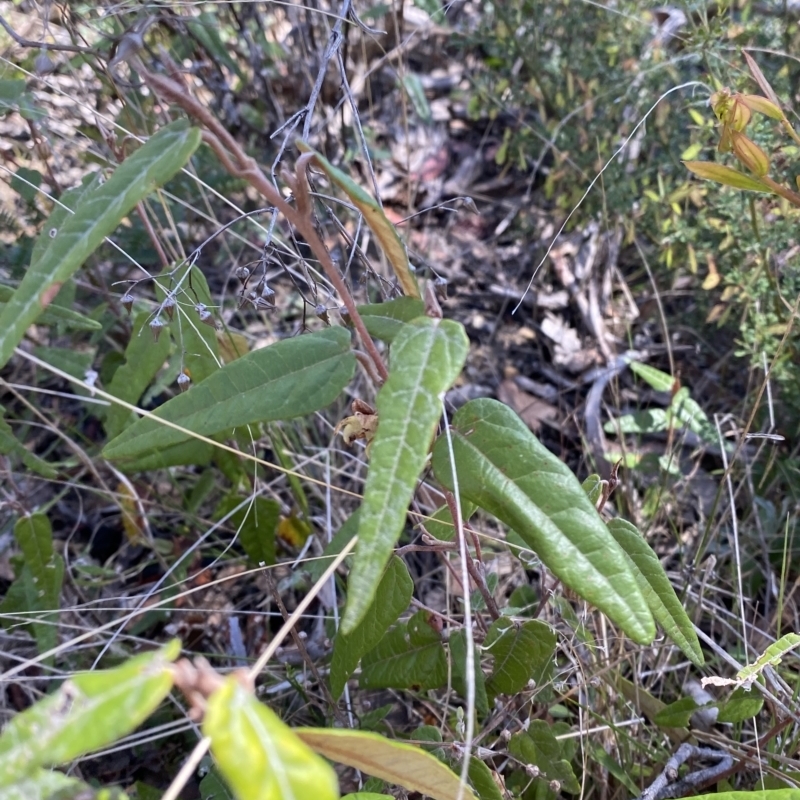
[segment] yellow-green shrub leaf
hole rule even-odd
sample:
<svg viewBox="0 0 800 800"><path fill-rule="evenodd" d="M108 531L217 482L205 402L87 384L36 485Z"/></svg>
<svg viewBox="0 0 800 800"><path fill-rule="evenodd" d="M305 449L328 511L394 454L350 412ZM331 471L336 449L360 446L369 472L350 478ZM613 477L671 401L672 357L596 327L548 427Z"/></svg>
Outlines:
<svg viewBox="0 0 800 800"><path fill-rule="evenodd" d="M357 307L359 312L370 335L378 339L391 343L402 328L404 324L424 315L424 303L420 300L410 297L401 297L384 303L366 304Z"/></svg>
<svg viewBox="0 0 800 800"><path fill-rule="evenodd" d="M38 767L63 764L115 741L139 726L157 707L172 688L173 678L169 663L179 656L180 642L174 641L157 651L136 656L117 668L77 674L66 680L57 691L12 718L0 736L0 787L33 774Z"/></svg>
<svg viewBox="0 0 800 800"><path fill-rule="evenodd" d="M230 676L209 698L203 724L203 733L211 739L211 751L223 776L239 800L338 800L338 781L334 770L307 745L270 709L261 703L237 681L236 677Z"/></svg>
<svg viewBox="0 0 800 800"><path fill-rule="evenodd" d="M410 791L426 795L437 800L455 800L459 793L459 777L433 756L417 747L389 739L374 733L353 730L333 729L299 728L294 732L314 750L327 758L352 767ZM469 786L465 786L462 796L465 800L477 800Z"/></svg>
<svg viewBox="0 0 800 800"><path fill-rule="evenodd" d="M714 181L734 188L751 191L767 193L773 193L770 188L758 180L727 166L712 162L700 161L684 161L684 166L691 172L701 178Z"/></svg>

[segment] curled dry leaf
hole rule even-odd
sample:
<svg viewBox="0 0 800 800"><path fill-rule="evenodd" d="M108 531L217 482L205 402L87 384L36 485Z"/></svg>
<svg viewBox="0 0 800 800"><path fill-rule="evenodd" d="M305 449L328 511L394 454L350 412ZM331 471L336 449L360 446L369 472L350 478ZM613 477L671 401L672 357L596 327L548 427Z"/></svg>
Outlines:
<svg viewBox="0 0 800 800"><path fill-rule="evenodd" d="M363 401L356 399L351 406L354 414L341 420L334 428L334 435L341 435L346 445L350 447L355 440L362 439L366 441L368 448L375 435L378 425L378 416L373 408Z"/></svg>

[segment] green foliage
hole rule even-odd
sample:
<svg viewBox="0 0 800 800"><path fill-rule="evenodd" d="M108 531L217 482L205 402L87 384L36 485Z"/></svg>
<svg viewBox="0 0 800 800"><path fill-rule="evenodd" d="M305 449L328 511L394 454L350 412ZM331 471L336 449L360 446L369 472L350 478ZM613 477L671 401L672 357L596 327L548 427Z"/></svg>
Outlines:
<svg viewBox="0 0 800 800"><path fill-rule="evenodd" d="M553 657L556 645L556 637L554 631L545 623L533 620L518 624L502 619L494 622L490 628L484 643L484 650L494 657L494 666L487 684L488 691L493 695L501 693L508 694L515 694L526 688L530 681L535 686L541 686L551 671Z"/></svg>
<svg viewBox="0 0 800 800"><path fill-rule="evenodd" d="M165 127L122 164L103 185L90 187L81 197L75 212L57 231L44 252L31 265L19 287L0 313L0 366L6 363L28 327L50 303L56 291L74 273L135 205L179 170L188 160L200 142L200 132L181 121Z"/></svg>
<svg viewBox="0 0 800 800"><path fill-rule="evenodd" d="M572 471L542 445L513 411L497 401L487 399L468 402L453 418L452 441L460 494L496 516L515 530L561 580L603 611L635 640L649 643L654 635L654 625L624 551L616 544ZM442 436L435 445L432 465L439 480L450 489L454 488L447 441Z"/></svg>

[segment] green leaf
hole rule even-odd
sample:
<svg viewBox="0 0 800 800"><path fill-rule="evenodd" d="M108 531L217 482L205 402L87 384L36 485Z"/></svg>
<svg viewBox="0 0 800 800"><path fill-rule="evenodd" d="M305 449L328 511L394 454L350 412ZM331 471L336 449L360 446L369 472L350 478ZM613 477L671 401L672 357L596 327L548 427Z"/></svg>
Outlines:
<svg viewBox="0 0 800 800"><path fill-rule="evenodd" d="M711 794L695 795L692 800L798 800L798 789L794 788L784 788L786 789L759 790L725 791Z"/></svg>
<svg viewBox="0 0 800 800"><path fill-rule="evenodd" d="M271 709L261 703L241 685L235 676L229 676L209 698L203 724L203 733L211 738L211 751L223 776L239 800L290 800L294 798L313 798L317 800L339 800L338 781L334 770L308 747Z"/></svg>
<svg viewBox="0 0 800 800"><path fill-rule="evenodd" d="M621 416L605 423L603 427L605 432L612 434L642 434L659 432L667 429L669 422L668 412L663 409L650 409Z"/></svg>
<svg viewBox="0 0 800 800"><path fill-rule="evenodd" d="M168 694L174 683L169 663L179 656L180 642L174 641L160 650L135 657L115 669L76 674L64 682L58 690L10 720L0 736L0 787L32 774L38 767L59 765L114 742L140 725Z"/></svg>
<svg viewBox="0 0 800 800"><path fill-rule="evenodd" d="M334 700L338 699L362 656L376 646L392 624L396 623L411 601L414 586L403 560L396 557L392 557L381 579L375 600L357 627L349 635L338 631L334 644L330 675L331 690Z"/></svg>
<svg viewBox="0 0 800 800"><path fill-rule="evenodd" d="M641 590L646 602L656 621L694 664L701 667L704 663L704 656L693 624L686 613L669 580L658 557L635 526L623 519L614 519L607 522L607 526L613 537L630 559Z"/></svg>
<svg viewBox="0 0 800 800"><path fill-rule="evenodd" d="M468 770L469 778L472 785L480 800L504 800L503 796L495 779L492 770L482 761L474 756L470 760Z"/></svg>
<svg viewBox="0 0 800 800"><path fill-rule="evenodd" d="M390 630L373 649L363 656L359 686L365 689L387 688L424 690L444 686L447 681L447 660L440 633L431 626L427 612L421 611L413 615L406 624L399 625Z"/></svg>
<svg viewBox="0 0 800 800"><path fill-rule="evenodd" d="M416 114L424 124L429 124L432 120L432 112L419 76L412 72L408 72L404 71L401 78L401 83L409 98Z"/></svg>
<svg viewBox="0 0 800 800"><path fill-rule="evenodd" d="M790 633L783 636L776 642L768 647L755 663L746 666L737 673L737 679L741 681L748 687L767 666L776 666L781 662L784 655L791 650L800 645L800 634Z"/></svg>
<svg viewBox="0 0 800 800"><path fill-rule="evenodd" d="M564 758L564 747L555 737L548 723L543 720L533 720L526 732L521 732L511 737L508 746L509 753L524 763L539 767L541 774L537 780L558 780L561 784L561 790L571 794L580 793L580 785L568 760Z"/></svg>
<svg viewBox="0 0 800 800"><path fill-rule="evenodd" d="M453 418L452 438L461 494L497 517L517 533L560 580L606 614L637 642L649 644L655 636L655 626L624 551L617 544L571 470L543 446L510 408L495 400L482 399L468 402ZM447 488L453 489L449 450L444 436L434 446L432 465L437 477Z"/></svg>
<svg viewBox="0 0 800 800"><path fill-rule="evenodd" d="M22 553L24 564L23 573L20 577L25 590L26 602L25 612L43 612L36 615L32 625L39 652L46 652L57 645L57 624L60 595L64 571L64 562L60 555L54 553L52 542L52 528L48 517L42 513L34 513L20 518L15 525L14 534ZM2 608L7 614L9 610L4 600Z"/></svg>
<svg viewBox="0 0 800 800"><path fill-rule="evenodd" d="M39 324L52 325L63 323L69 330L84 331L95 331L103 329L101 324L83 314L61 306L51 304L42 314L37 321ZM11 299L14 293L14 288L0 283L0 313L2 313L3 305Z"/></svg>
<svg viewBox="0 0 800 800"><path fill-rule="evenodd" d="M661 392L671 392L675 383L675 379L669 374L641 362L631 361L629 366L632 372L646 382L655 390Z"/></svg>
<svg viewBox="0 0 800 800"><path fill-rule="evenodd" d="M691 172L701 178L739 189L764 193L773 193L772 189L757 179L751 177L732 168L712 162L700 161L683 161L684 166Z"/></svg>
<svg viewBox="0 0 800 800"><path fill-rule="evenodd" d="M15 436L13 430L6 420L0 416L0 454L11 456L20 460L28 469L44 478L51 480L57 476L57 470L45 461L29 451ZM0 405L0 415L4 410Z"/></svg>
<svg viewBox="0 0 800 800"><path fill-rule="evenodd" d="M591 474L582 482L582 487L591 503L596 507L599 500L602 498L604 489L608 484L597 474Z"/></svg>
<svg viewBox="0 0 800 800"><path fill-rule="evenodd" d="M451 321L422 317L405 326L392 344L390 376L378 394L376 402L379 424L371 446L370 464L360 514L357 549L348 584L348 602L342 625L344 634L351 632L360 622L373 600L380 577L405 523L407 510L415 489L417 480L425 466L431 441L441 414L441 396L457 378L466 359L469 343L462 324Z"/></svg>
<svg viewBox="0 0 800 800"><path fill-rule="evenodd" d="M448 505L443 505L435 511L431 518L425 520L424 524L427 531L433 537L442 541L453 541L455 537L455 526ZM463 522L467 522L477 509L474 503L462 499L460 504Z"/></svg>
<svg viewBox="0 0 800 800"><path fill-rule="evenodd" d="M401 297L396 299L382 303L360 305L357 309L370 335L385 342L391 343L403 327L407 323L424 315L424 303L420 300L410 297Z"/></svg>
<svg viewBox="0 0 800 800"><path fill-rule="evenodd" d="M238 531L238 540L244 549L251 563L255 565L272 565L276 563L276 532L280 517L281 505L276 501L258 495L252 502L245 505L228 518L226 526ZM215 518L220 519L229 513L243 501L236 493L226 497L215 511Z"/></svg>
<svg viewBox="0 0 800 800"><path fill-rule="evenodd" d="M292 418L311 413L330 404L351 379L355 369L355 357L350 351L350 333L342 327L328 329L286 340L252 352L224 366L189 391L173 398L156 410L155 417L178 424L197 434L210 436L230 429L266 421ZM109 459L132 459L190 439L190 435L143 417L106 446L102 454Z"/></svg>
<svg viewBox="0 0 800 800"><path fill-rule="evenodd" d="M131 404L137 403L153 379L163 366L169 355L170 349L170 337L162 335L155 342L148 324L151 317L149 313L143 312L136 315L131 336L125 351L125 363L118 367L107 389L108 393ZM128 409L118 405L112 405L108 410L104 423L108 439L113 439L122 431L132 414Z"/></svg>
<svg viewBox="0 0 800 800"><path fill-rule="evenodd" d="M29 777L7 786L2 786L1 793L3 800L72 800L76 798L80 800L101 800L99 792L81 781L67 776L61 772L39 769L33 772ZM118 790L105 790L106 793L102 800L126 800L126 795Z"/></svg>
<svg viewBox="0 0 800 800"><path fill-rule="evenodd" d="M453 688L466 700L467 694L467 677L466 673L467 655L466 630L462 629L452 634L449 639L449 644L452 661L452 680ZM481 668L479 648L475 647L474 652L475 696L475 707L479 715L485 716L489 710L489 705L485 682L485 677Z"/></svg>
<svg viewBox="0 0 800 800"><path fill-rule="evenodd" d="M670 704L669 704L656 714L653 720L658 726L669 728L684 728L688 726L692 716L700 707L692 697L684 697Z"/></svg>
<svg viewBox="0 0 800 800"><path fill-rule="evenodd" d="M739 686L732 694L730 698L719 706L719 712L716 722L721 723L729 723L736 724L752 718L759 714L764 704L763 696L758 692L748 691Z"/></svg>
<svg viewBox="0 0 800 800"><path fill-rule="evenodd" d="M335 167L326 159L303 141L297 140L297 147L303 153L313 153L315 161L333 183L343 191L363 215L365 221L377 238L380 246L392 267L406 296L420 298L420 293L416 280L409 263L406 248L395 228L385 215L381 206L365 191L342 171Z"/></svg>
<svg viewBox="0 0 800 800"><path fill-rule="evenodd" d="M484 643L484 651L494 657L494 669L489 679L487 688L491 694L514 694L523 690L532 679L537 686L541 686L550 668L556 645L556 635L550 626L538 620L530 620L520 624L507 619L499 619L492 623Z"/></svg>
<svg viewBox="0 0 800 800"><path fill-rule="evenodd" d="M18 193L25 202L32 204L35 202L43 176L39 171L20 166L12 176L8 186L13 190Z"/></svg>
<svg viewBox="0 0 800 800"><path fill-rule="evenodd" d="M377 734L355 730L298 728L294 732L317 752L328 758L402 787L410 792L417 792L437 800L455 800L459 794L459 778L448 767L420 748L386 738ZM465 800L476 800L473 793L467 785L461 796Z"/></svg>
<svg viewBox="0 0 800 800"><path fill-rule="evenodd" d="M199 788L202 800L234 800L234 796L228 788L217 768L213 765L208 768L208 771L204 778L200 781Z"/></svg>
<svg viewBox="0 0 800 800"><path fill-rule="evenodd" d="M345 522L326 546L321 557L307 561L303 564L303 568L309 575L311 581L315 583L336 557L357 533L359 513L357 509ZM353 556L349 556L345 563L351 560Z"/></svg>
<svg viewBox="0 0 800 800"><path fill-rule="evenodd" d="M200 131L189 127L185 121L179 121L162 129L116 169L108 181L83 196L75 214L64 223L40 259L29 268L14 295L0 314L0 366L5 365L28 328L49 304L63 283L80 268L82 264L138 202L171 177L186 163L201 141Z"/></svg>
<svg viewBox="0 0 800 800"><path fill-rule="evenodd" d="M170 270L160 276L156 283L156 295L160 304L165 298L165 285L168 291L175 287L182 287L175 298L176 304L169 326L170 331L182 354L182 366L186 368L194 385L198 384L220 368L219 350L215 328L201 322L195 306L202 304L208 308L212 303L210 291L204 273L187 262L175 270Z"/></svg>

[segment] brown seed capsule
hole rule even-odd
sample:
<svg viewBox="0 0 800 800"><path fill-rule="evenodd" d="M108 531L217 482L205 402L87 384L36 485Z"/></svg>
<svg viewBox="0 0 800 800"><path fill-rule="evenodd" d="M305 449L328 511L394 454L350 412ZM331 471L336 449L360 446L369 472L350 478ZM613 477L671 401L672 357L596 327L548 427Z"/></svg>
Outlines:
<svg viewBox="0 0 800 800"><path fill-rule="evenodd" d="M165 326L166 323L164 321L160 316L156 316L149 324L154 337L154 341L158 342L162 330Z"/></svg>
<svg viewBox="0 0 800 800"><path fill-rule="evenodd" d="M130 293L126 293L121 299L121 303L126 310L129 316L130 316L135 297Z"/></svg>
<svg viewBox="0 0 800 800"><path fill-rule="evenodd" d="M345 306L342 306L339 310L340 316L342 320L347 327L353 327L353 321L351 316L349 312Z"/></svg>
<svg viewBox="0 0 800 800"><path fill-rule="evenodd" d="M177 378L178 385L181 392L184 392L188 390L191 382L191 379L187 372L182 370Z"/></svg>
<svg viewBox="0 0 800 800"><path fill-rule="evenodd" d="M173 318L174 310L176 303L175 299L172 295L168 295L162 304L161 308L167 315L170 320L174 319Z"/></svg>
<svg viewBox="0 0 800 800"><path fill-rule="evenodd" d="M441 277L437 277L434 281L434 289L438 298L441 300L446 300L448 297L448 282L445 278Z"/></svg>
<svg viewBox="0 0 800 800"><path fill-rule="evenodd" d="M329 325L330 323L328 313L328 309L323 304L318 304L315 308L315 315Z"/></svg>
<svg viewBox="0 0 800 800"><path fill-rule="evenodd" d="M199 313L200 322L204 324L215 329L217 328L216 322L211 312L206 309L202 309Z"/></svg>
<svg viewBox="0 0 800 800"><path fill-rule="evenodd" d="M249 269L245 266L241 266L236 269L234 273L237 278L244 284L249 278L251 273Z"/></svg>
<svg viewBox="0 0 800 800"><path fill-rule="evenodd" d="M260 293L262 299L271 306L274 307L275 305L275 294L274 290L265 283L261 286Z"/></svg>

